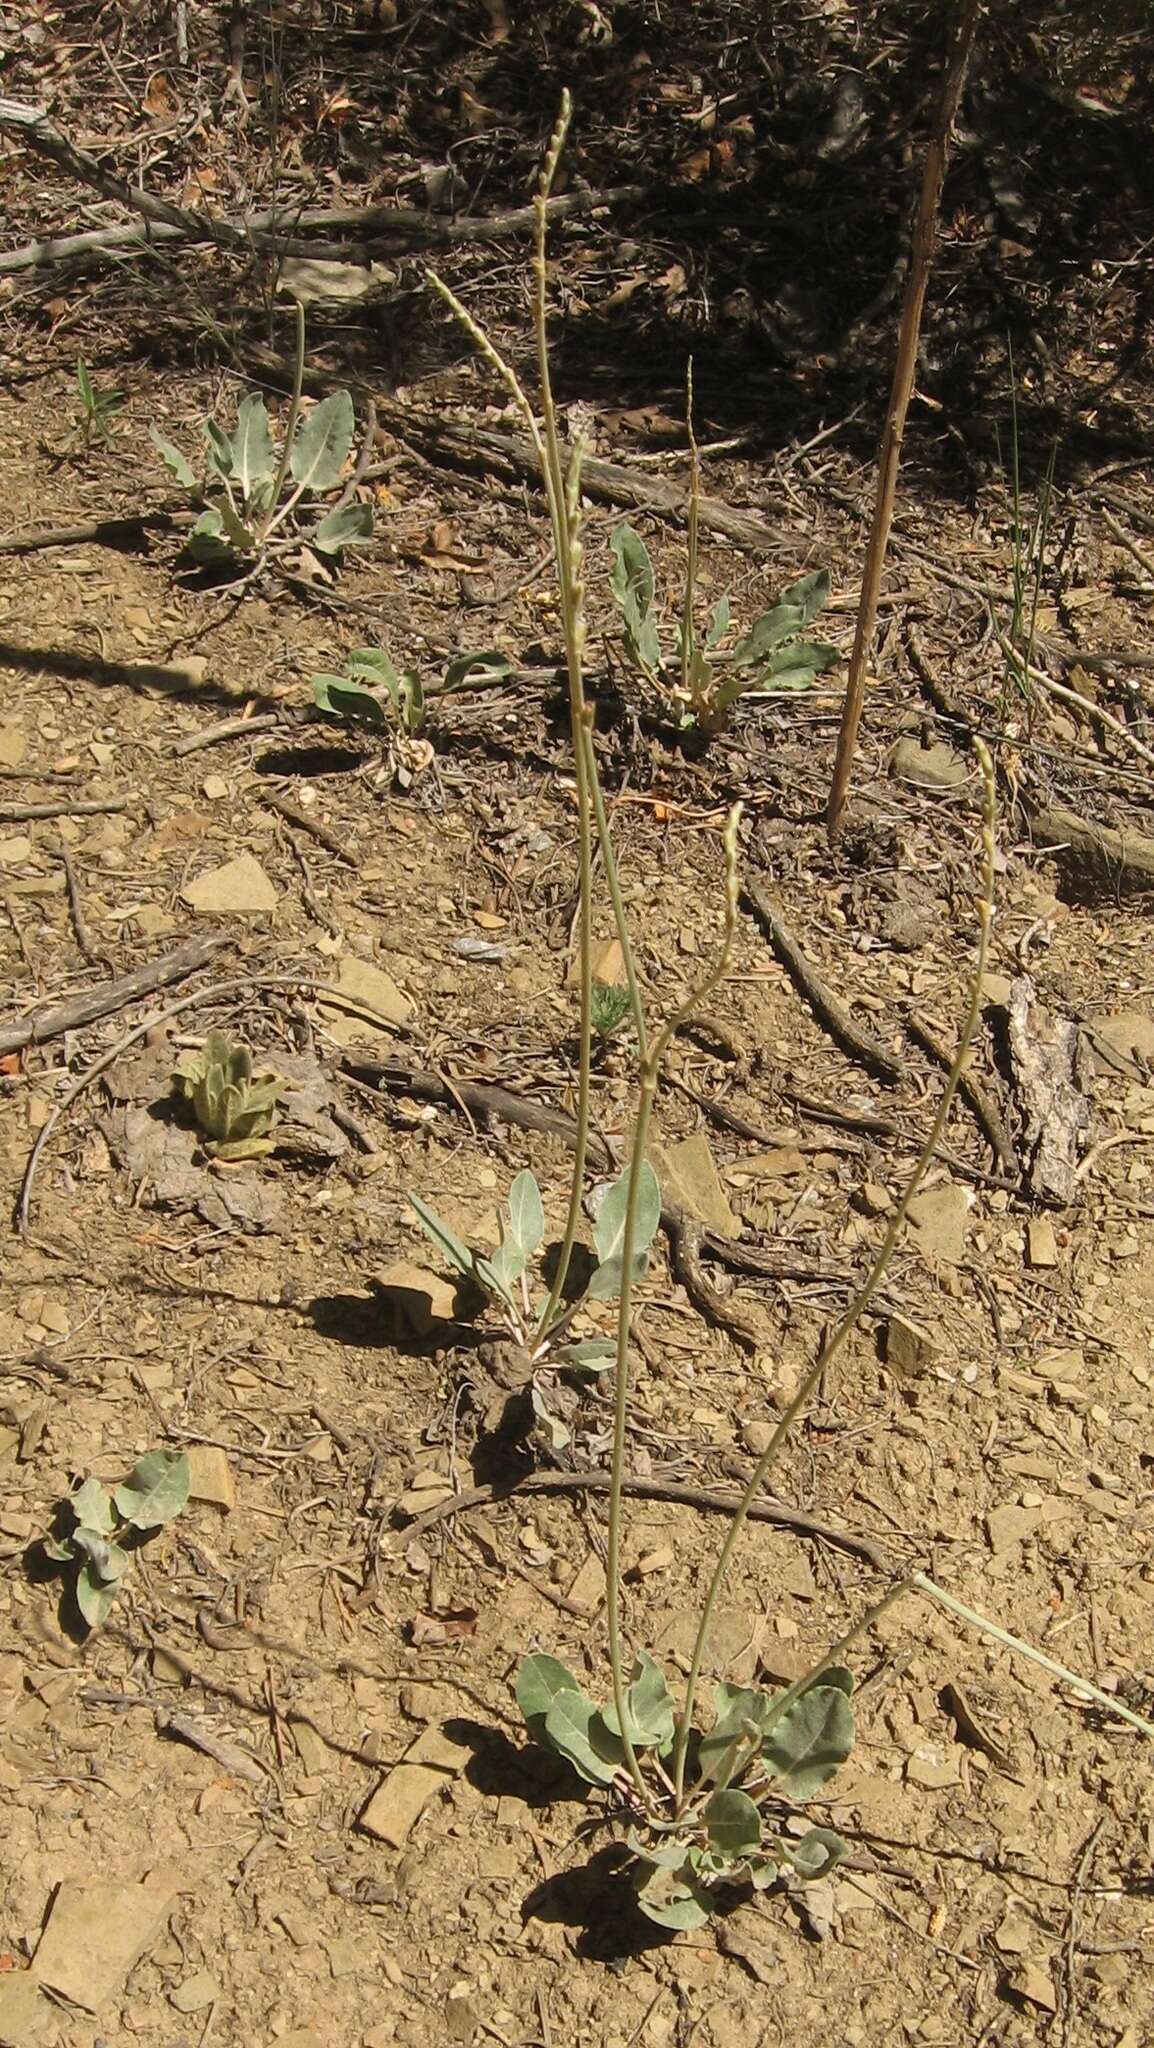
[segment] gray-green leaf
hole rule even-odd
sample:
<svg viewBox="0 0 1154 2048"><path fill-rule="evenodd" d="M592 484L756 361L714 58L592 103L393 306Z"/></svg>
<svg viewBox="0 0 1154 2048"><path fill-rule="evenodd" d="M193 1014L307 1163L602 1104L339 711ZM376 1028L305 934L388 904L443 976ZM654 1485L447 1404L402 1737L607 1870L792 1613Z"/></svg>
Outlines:
<svg viewBox="0 0 1154 2048"><path fill-rule="evenodd" d="M158 452L175 479L183 488L195 489L197 481L196 476L190 464L179 448L160 434L154 423L148 429L150 437Z"/></svg>
<svg viewBox="0 0 1154 2048"><path fill-rule="evenodd" d="M800 1877L807 1881L816 1881L828 1875L848 1854L848 1846L835 1831L825 1828L813 1828L797 1842L784 1844L784 1853L788 1861Z"/></svg>
<svg viewBox="0 0 1154 2048"><path fill-rule="evenodd" d="M632 1167L607 1189L593 1227L594 1245L602 1265L613 1259L622 1257ZM643 1160L640 1167L633 1246L634 1256L648 1249L660 1222L661 1207L660 1190L656 1174L648 1161Z"/></svg>
<svg viewBox="0 0 1154 2048"><path fill-rule="evenodd" d="M565 1365L579 1371L598 1372L605 1370L615 1360L617 1347L615 1341L607 1336L577 1340L560 1346L553 1355L555 1363Z"/></svg>
<svg viewBox="0 0 1154 2048"><path fill-rule="evenodd" d="M531 1171L523 1170L515 1178L510 1188L508 1200L511 1237L528 1260L541 1246L545 1231L545 1216L539 1187Z"/></svg>
<svg viewBox="0 0 1154 2048"><path fill-rule="evenodd" d="M315 493L331 490L339 481L351 448L355 424L353 402L348 390L341 390L320 401L304 417L295 436L290 458L291 473L296 483Z"/></svg>
<svg viewBox="0 0 1154 2048"><path fill-rule="evenodd" d="M717 647L729 629L731 622L731 605L729 595L725 593L716 603L709 614L705 637L705 648L710 651Z"/></svg>
<svg viewBox="0 0 1154 2048"><path fill-rule="evenodd" d="M205 421L204 429L208 445L209 467L221 478L231 477L233 458L232 442L229 437L213 418Z"/></svg>
<svg viewBox="0 0 1154 2048"><path fill-rule="evenodd" d="M482 688L498 682L511 673L513 664L508 657L495 650L486 650L476 653L465 653L454 658L447 667L441 687L442 693L469 688Z"/></svg>
<svg viewBox="0 0 1154 2048"><path fill-rule="evenodd" d="M90 1565L86 1563L77 1575L75 1590L77 1604L84 1619L92 1629L99 1628L105 1621L114 1603L118 1587L118 1581L103 1581L94 1574Z"/></svg>
<svg viewBox="0 0 1154 2048"><path fill-rule="evenodd" d="M256 489L274 476L276 459L266 406L259 394L249 394L241 402L238 408L236 428L231 439L232 473L240 492L242 502L249 503Z"/></svg>
<svg viewBox="0 0 1154 2048"><path fill-rule="evenodd" d="M388 731L390 721L388 710L374 693L348 677L322 673L312 676L314 700L320 709L348 722L362 724L376 731Z"/></svg>
<svg viewBox="0 0 1154 2048"><path fill-rule="evenodd" d="M707 1924L710 1916L706 1895L679 1875L667 1869L655 1868L637 1892L637 1903L642 1913L657 1925L678 1931L698 1929Z"/></svg>
<svg viewBox="0 0 1154 2048"><path fill-rule="evenodd" d="M595 1270L586 1289L586 1298L595 1301L608 1301L617 1298L621 1293L623 1262L620 1256L616 1256L601 1263ZM635 1257L633 1264L633 1277L634 1283L643 1276L648 1266L648 1253L642 1252Z"/></svg>
<svg viewBox="0 0 1154 2048"><path fill-rule="evenodd" d="M475 1277L476 1255L426 1203L410 1193L407 1198L423 1231L445 1255L456 1269L466 1276Z"/></svg>
<svg viewBox="0 0 1154 2048"><path fill-rule="evenodd" d="M563 1692L580 1693L578 1682L568 1668L556 1658L544 1653L527 1656L520 1665L516 1685L517 1704L533 1737L539 1742L545 1739L545 1719L555 1699Z"/></svg>
<svg viewBox="0 0 1154 2048"><path fill-rule="evenodd" d="M69 1496L69 1505L78 1525L110 1534L114 1528L115 1520L112 1499L104 1487L95 1477L89 1477Z"/></svg>
<svg viewBox="0 0 1154 2048"><path fill-rule="evenodd" d="M114 1496L116 1508L125 1521L142 1530L163 1526L181 1512L189 1498L190 1476L189 1460L184 1453L157 1449L141 1458L126 1481L117 1488Z"/></svg>
<svg viewBox="0 0 1154 2048"><path fill-rule="evenodd" d="M636 1747L666 1749L672 1742L674 1734L674 1709L664 1674L648 1653L642 1651L636 1656L625 1701L629 1737ZM615 1708L610 1704L604 1710L605 1723L612 1733L620 1734Z"/></svg>
<svg viewBox="0 0 1154 2048"><path fill-rule="evenodd" d="M613 1782L624 1754L619 1742L605 1726L602 1716L589 1700L577 1691L563 1689L557 1695L545 1714L544 1739L589 1782L596 1785L607 1785Z"/></svg>
<svg viewBox="0 0 1154 2048"><path fill-rule="evenodd" d="M319 521L309 536L310 544L322 554L337 555L347 547L364 545L371 540L373 531L373 516L371 506L361 503L350 503L335 508Z"/></svg>
<svg viewBox="0 0 1154 2048"><path fill-rule="evenodd" d="M200 515L188 536L187 549L194 559L206 565L217 565L234 559L234 550L223 537L223 523L220 511L211 507Z"/></svg>
<svg viewBox="0 0 1154 2048"><path fill-rule="evenodd" d="M615 528L611 537L612 564L611 586L614 597L623 614L639 623L646 615L653 604L655 586L652 565L642 538L626 521Z"/></svg>
<svg viewBox="0 0 1154 2048"><path fill-rule="evenodd" d="M730 1788L716 1791L705 1807L703 1815L711 1849L718 1854L730 1858L738 1858L757 1853L761 1845L761 1819L756 1805L744 1792Z"/></svg>
<svg viewBox="0 0 1154 2048"><path fill-rule="evenodd" d="M855 1731L852 1707L844 1692L837 1687L818 1683L803 1694L773 1725L762 1749L763 1761L779 1782L779 1790L787 1797L801 1803L812 1797L852 1752Z"/></svg>

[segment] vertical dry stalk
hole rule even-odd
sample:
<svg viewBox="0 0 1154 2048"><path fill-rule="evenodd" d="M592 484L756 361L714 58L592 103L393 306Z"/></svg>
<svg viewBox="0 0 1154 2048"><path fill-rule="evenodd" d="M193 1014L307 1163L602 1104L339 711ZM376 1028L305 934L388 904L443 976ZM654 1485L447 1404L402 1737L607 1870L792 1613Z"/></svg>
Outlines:
<svg viewBox="0 0 1154 2048"><path fill-rule="evenodd" d="M879 447L877 492L864 566L855 634L827 813L827 830L832 840L839 830L851 776L864 695L866 667L873 646L882 575L891 526L905 424L914 385L920 329L936 235L937 216L948 157L950 132L957 110L976 31L982 0L964 0L933 130L927 150L904 299L890 401Z"/></svg>

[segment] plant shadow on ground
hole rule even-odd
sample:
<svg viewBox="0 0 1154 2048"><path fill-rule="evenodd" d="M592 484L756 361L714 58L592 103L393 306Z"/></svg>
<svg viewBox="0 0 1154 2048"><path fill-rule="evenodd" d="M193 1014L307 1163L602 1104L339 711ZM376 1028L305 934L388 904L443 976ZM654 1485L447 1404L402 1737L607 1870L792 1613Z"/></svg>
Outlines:
<svg viewBox="0 0 1154 2048"><path fill-rule="evenodd" d="M67 648L29 647L0 640L0 667L34 675L45 674L106 687L123 687L150 694L159 694L200 704L211 704L240 709L247 701L276 703L275 697L265 697L257 686L246 687L243 693L181 674L179 668L148 662L120 662L107 659L95 651L91 654Z"/></svg>

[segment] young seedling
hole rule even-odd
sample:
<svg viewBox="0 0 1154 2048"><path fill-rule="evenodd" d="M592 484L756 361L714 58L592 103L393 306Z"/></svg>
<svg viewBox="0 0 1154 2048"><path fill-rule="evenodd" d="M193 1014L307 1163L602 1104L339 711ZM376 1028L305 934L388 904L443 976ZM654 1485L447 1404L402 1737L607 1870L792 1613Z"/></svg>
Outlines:
<svg viewBox="0 0 1154 2048"><path fill-rule="evenodd" d="M95 439L110 445L113 439L112 423L127 402L126 395L114 390L103 390L94 385L88 368L83 358L77 360L76 383L79 411L75 426L62 445L59 453L66 453L79 442L85 453L89 452Z"/></svg>
<svg viewBox="0 0 1154 2048"><path fill-rule="evenodd" d="M182 1054L173 1076L173 1088L179 1100L190 1106L210 1156L227 1163L267 1156L275 1148L272 1134L284 1079L270 1070L254 1073L252 1055L242 1044L232 1044L222 1032L209 1032L201 1051Z"/></svg>
<svg viewBox="0 0 1154 2048"><path fill-rule="evenodd" d="M283 440L279 449L273 439L267 408L260 394L250 394L241 401L231 435L213 417L205 421L205 469L201 478L182 451L150 425L150 437L177 482L203 506L187 541L188 553L207 567L256 568L279 542L306 543L313 553L332 562L348 548L366 543L372 537L372 508L344 494L325 512L317 504L340 486L356 432L353 404L348 390L335 391L302 415L305 333L304 310L298 304L294 386Z"/></svg>
<svg viewBox="0 0 1154 2048"><path fill-rule="evenodd" d="M450 662L440 683L427 690L417 669L397 670L386 648L365 646L347 654L340 674L317 672L311 678L314 703L328 716L378 736L387 753L392 771L404 786L432 760L432 750L423 735L431 702L459 691L486 687L503 679L512 669L508 658L494 651L460 655Z"/></svg>
<svg viewBox="0 0 1154 2048"><path fill-rule="evenodd" d="M623 986L595 981L592 992L592 1010L591 1019L593 1032L602 1043L607 1044L615 1037L630 1011L630 991Z"/></svg>
<svg viewBox="0 0 1154 2048"><path fill-rule="evenodd" d="M55 1562L76 1567L74 1590L80 1613L91 1628L99 1628L107 1618L132 1559L133 1550L149 1535L179 1515L189 1496L190 1476L187 1456L158 1449L143 1456L125 1481L110 1492L91 1476L70 1495L65 1507L66 1531L62 1536L43 1539L43 1551Z"/></svg>

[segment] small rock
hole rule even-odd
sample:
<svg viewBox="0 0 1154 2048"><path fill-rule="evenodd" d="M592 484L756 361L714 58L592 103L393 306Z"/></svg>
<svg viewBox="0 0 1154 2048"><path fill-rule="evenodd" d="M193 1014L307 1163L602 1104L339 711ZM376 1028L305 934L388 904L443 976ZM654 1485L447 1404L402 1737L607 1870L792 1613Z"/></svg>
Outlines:
<svg viewBox="0 0 1154 2048"><path fill-rule="evenodd" d="M974 1196L971 1190L950 1183L917 1195L909 1205L908 1216L918 1247L927 1258L940 1260L947 1264L958 1264L963 1256Z"/></svg>
<svg viewBox="0 0 1154 2048"><path fill-rule="evenodd" d="M30 857L32 850L32 841L27 835L12 835L0 839L0 865L7 866L20 865Z"/></svg>
<svg viewBox="0 0 1154 2048"><path fill-rule="evenodd" d="M968 780L969 770L963 758L942 741L925 748L912 738L904 738L894 747L890 760L890 772L897 778L929 791L948 791L958 788Z"/></svg>
<svg viewBox="0 0 1154 2048"><path fill-rule="evenodd" d="M41 1994L38 1981L33 1972L27 1969L14 1969L0 1974L0 2041L4 2048L39 2048L39 2044L47 2038L47 2023L53 2020L53 2009ZM52 2040L58 2038L53 2025Z"/></svg>
<svg viewBox="0 0 1154 2048"><path fill-rule="evenodd" d="M64 1881L57 1890L47 1922L36 1949L33 1966L36 1977L51 1990L94 2015L118 1995L135 1964L162 1932L173 1904L173 1894L167 1889L94 1880L89 1882Z"/></svg>
<svg viewBox="0 0 1154 2048"><path fill-rule="evenodd" d="M988 972L982 975L981 989L983 1005L988 1008L1007 1009L1010 1001L1012 982L1010 977L994 972Z"/></svg>
<svg viewBox="0 0 1154 2048"><path fill-rule="evenodd" d="M218 775L210 775L205 778L201 786L203 794L207 800L217 802L224 800L230 795L230 785L224 778Z"/></svg>
<svg viewBox="0 0 1154 2048"><path fill-rule="evenodd" d="M670 1546L659 1546L642 1554L626 1575L638 1581L666 1569L675 1562L675 1553Z"/></svg>
<svg viewBox="0 0 1154 2048"><path fill-rule="evenodd" d="M940 1746L932 1744L922 1744L907 1759L905 1774L907 1781L926 1789L943 1789L961 1783L960 1755L957 1746Z"/></svg>
<svg viewBox="0 0 1154 2048"><path fill-rule="evenodd" d="M396 1848L402 1847L428 1801L456 1778L469 1758L468 1748L451 1740L441 1727L429 1727L415 1740L403 1759L374 1792L360 1814L359 1826L366 1832Z"/></svg>
<svg viewBox="0 0 1154 2048"><path fill-rule="evenodd" d="M1057 1999L1049 1972L1038 1964L1025 1963L1009 1975L1008 1987L1015 1995L1029 2004L1051 2013L1057 2012Z"/></svg>
<svg viewBox="0 0 1154 2048"><path fill-rule="evenodd" d="M892 1205L888 1190L879 1184L868 1180L857 1190L852 1198L854 1206L863 1214L874 1217L879 1217L885 1214L891 1209Z"/></svg>
<svg viewBox="0 0 1154 2048"><path fill-rule="evenodd" d="M27 738L24 729L15 723L2 723L0 727L0 765L8 767L19 767L25 758L27 747Z"/></svg>
<svg viewBox="0 0 1154 2048"><path fill-rule="evenodd" d="M987 1535L993 1553L997 1555L1007 1551L1033 1534L1042 1518L1040 1509L1007 1504L991 1511L986 1518Z"/></svg>
<svg viewBox="0 0 1154 2048"><path fill-rule="evenodd" d="M740 1429L741 1440L745 1448L755 1457L761 1457L767 1449L774 1433L774 1425L765 1420L754 1418L742 1422Z"/></svg>
<svg viewBox="0 0 1154 2048"><path fill-rule="evenodd" d="M1154 1068L1154 1018L1142 1010L1128 1010L1111 1015L1099 1015L1088 1020L1088 1031L1094 1065L1098 1071L1131 1072L1135 1066Z"/></svg>
<svg viewBox="0 0 1154 2048"><path fill-rule="evenodd" d="M709 1144L703 1133L697 1133L668 1147L659 1142L650 1146L650 1158L660 1183L663 1199L684 1209L688 1214L724 1237L739 1236L741 1226L726 1198Z"/></svg>
<svg viewBox="0 0 1154 2048"><path fill-rule="evenodd" d="M567 1592L568 1599L591 1610L597 1607L605 1596L605 1571L601 1558L590 1552L572 1581Z"/></svg>
<svg viewBox="0 0 1154 2048"><path fill-rule="evenodd" d="M403 1026L412 1016L413 1006L388 973L370 962L347 956L341 960L335 983L336 988L353 1002L362 1004L386 1025ZM371 1016L362 1016L326 1001L322 994L318 1004L331 1036L343 1045L391 1038Z"/></svg>
<svg viewBox="0 0 1154 2048"><path fill-rule="evenodd" d="M190 1474L189 1498L216 1506L229 1514L235 1505L235 1486L227 1455L218 1445L192 1445L186 1452Z"/></svg>
<svg viewBox="0 0 1154 2048"><path fill-rule="evenodd" d="M270 915L275 911L278 899L274 885L253 855L246 853L217 868L206 871L181 891L183 901L198 915Z"/></svg>
<svg viewBox="0 0 1154 2048"><path fill-rule="evenodd" d="M926 1367L937 1355L938 1348L934 1340L923 1327L901 1316L892 1315L885 1326L885 1362L899 1371L912 1371Z"/></svg>
<svg viewBox="0 0 1154 2048"><path fill-rule="evenodd" d="M1047 1216L1031 1217L1027 1223L1027 1256L1030 1267L1037 1269L1057 1268L1059 1261L1057 1241L1053 1224Z"/></svg>
<svg viewBox="0 0 1154 2048"><path fill-rule="evenodd" d="M413 1262L402 1259L392 1262L376 1275L378 1288L397 1304L415 1334L421 1336L430 1335L435 1323L455 1320L457 1310L457 1284Z"/></svg>
<svg viewBox="0 0 1154 2048"><path fill-rule="evenodd" d="M1010 1908L994 1933L994 1940L1001 1953L1008 1956L1024 1955L1036 1943L1037 1931L1022 1915Z"/></svg>
<svg viewBox="0 0 1154 2048"><path fill-rule="evenodd" d="M222 1994L220 1985L209 1972L201 1970L188 1978L170 1994L170 2002L176 2010L184 2014L192 2014L220 2001Z"/></svg>

